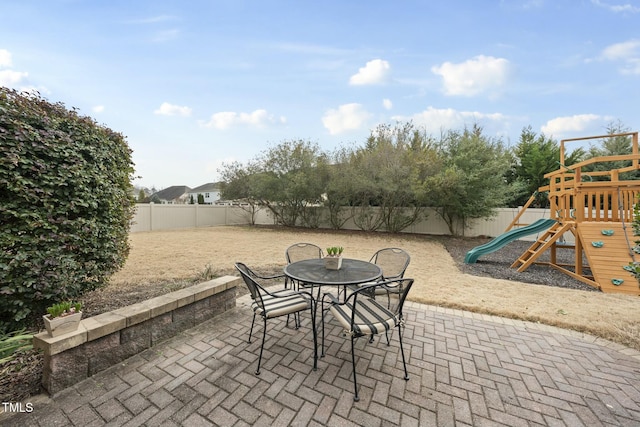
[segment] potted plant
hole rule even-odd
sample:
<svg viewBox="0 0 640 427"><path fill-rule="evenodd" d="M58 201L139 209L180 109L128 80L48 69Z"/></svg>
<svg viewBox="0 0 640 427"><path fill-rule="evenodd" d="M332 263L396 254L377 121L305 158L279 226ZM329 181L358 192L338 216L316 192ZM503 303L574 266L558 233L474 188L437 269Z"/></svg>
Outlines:
<svg viewBox="0 0 640 427"><path fill-rule="evenodd" d="M328 247L326 250L326 255L324 259L326 269L336 270L340 269L342 264L342 255L344 248L342 247Z"/></svg>
<svg viewBox="0 0 640 427"><path fill-rule="evenodd" d="M76 330L82 317L82 305L78 302L63 302L61 303L55 304L47 308L48 314L43 316L45 327L50 336L54 337L71 332Z"/></svg>

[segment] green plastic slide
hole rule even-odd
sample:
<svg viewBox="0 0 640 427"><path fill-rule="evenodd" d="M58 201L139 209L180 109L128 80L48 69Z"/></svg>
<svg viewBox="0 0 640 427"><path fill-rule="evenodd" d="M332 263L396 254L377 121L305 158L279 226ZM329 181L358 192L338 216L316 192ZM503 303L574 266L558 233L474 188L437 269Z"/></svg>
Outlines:
<svg viewBox="0 0 640 427"><path fill-rule="evenodd" d="M557 223L557 220L542 218L524 227L513 229L503 234L496 237L485 244L475 247L467 252L464 262L468 264L475 263L479 257L496 251L502 248L509 243L524 236L545 231L553 225Z"/></svg>

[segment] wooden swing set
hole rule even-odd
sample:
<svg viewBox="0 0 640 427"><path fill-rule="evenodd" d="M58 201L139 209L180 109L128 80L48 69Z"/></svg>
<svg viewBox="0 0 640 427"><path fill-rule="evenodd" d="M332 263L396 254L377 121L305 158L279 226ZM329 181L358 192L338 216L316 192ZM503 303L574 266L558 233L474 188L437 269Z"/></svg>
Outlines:
<svg viewBox="0 0 640 427"><path fill-rule="evenodd" d="M640 169L640 155L638 145L638 132L631 132L561 140L560 146L560 169L546 174L549 184L539 188L518 213L505 231L509 231L514 227L528 225L519 223L521 216L535 199L536 193L547 193L550 206L550 218L557 221L526 250L511 266L522 272L534 263L547 265L605 292L640 295L639 281L626 268L631 263L640 262L640 254L634 251L635 241L640 239L633 234L634 207L640 193L640 179L620 179L622 174ZM565 144L569 142L611 138L616 137L632 137L632 152L628 154L593 158L565 167ZM574 264L570 265L557 263L556 250L566 248L573 249L575 253ZM563 236L566 232L574 235L575 245L566 245ZM539 261L540 256L549 251L549 261ZM617 167L611 162L624 162L625 166ZM583 264L586 257L587 265Z"/></svg>

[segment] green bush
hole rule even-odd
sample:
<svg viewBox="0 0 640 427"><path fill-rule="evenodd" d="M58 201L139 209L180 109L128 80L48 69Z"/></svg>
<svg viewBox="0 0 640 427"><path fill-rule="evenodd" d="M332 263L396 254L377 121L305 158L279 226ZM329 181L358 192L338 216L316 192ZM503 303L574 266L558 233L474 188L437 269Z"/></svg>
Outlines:
<svg viewBox="0 0 640 427"><path fill-rule="evenodd" d="M0 199L0 332L17 329L37 316L44 314L46 307L62 300L74 299L85 292L106 284L109 276L123 266L129 251L128 234L131 219L135 208L131 181L133 170L131 151L122 135L96 123L92 118L80 116L60 103L52 104L38 95L23 93L0 87Z"/></svg>

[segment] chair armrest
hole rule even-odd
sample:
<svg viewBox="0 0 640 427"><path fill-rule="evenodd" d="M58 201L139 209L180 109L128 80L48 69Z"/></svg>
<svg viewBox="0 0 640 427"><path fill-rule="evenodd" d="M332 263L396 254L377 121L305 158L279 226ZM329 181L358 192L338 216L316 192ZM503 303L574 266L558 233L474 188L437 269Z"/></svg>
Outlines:
<svg viewBox="0 0 640 427"><path fill-rule="evenodd" d="M340 298L335 296L331 293L328 292L323 294L323 300L324 302L324 298L327 297L329 301L328 302L332 304L336 304L340 303L339 299Z"/></svg>
<svg viewBox="0 0 640 427"><path fill-rule="evenodd" d="M264 280L271 279L286 278L288 277L284 274L279 274L267 276L259 275L254 272L255 276L261 279L266 279Z"/></svg>
<svg viewBox="0 0 640 427"><path fill-rule="evenodd" d="M281 289L274 292L270 292L267 288L259 285L261 291L270 296L274 298L286 298L292 295L299 295L305 298L309 298L312 302L316 300L310 292L301 290L300 291L288 290L287 289L283 290ZM283 293L284 291L288 291L287 294Z"/></svg>
<svg viewBox="0 0 640 427"><path fill-rule="evenodd" d="M387 280L383 280L376 282L369 283L364 286L361 286L357 289L352 292L347 299L348 300L351 298L355 298L358 293L363 293L367 296L374 296L376 288L382 288L388 292L397 290L400 284L404 279L391 279Z"/></svg>

